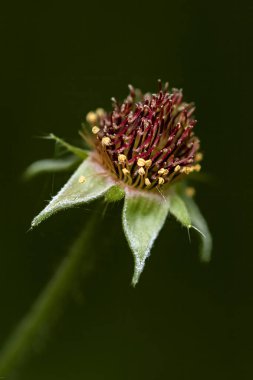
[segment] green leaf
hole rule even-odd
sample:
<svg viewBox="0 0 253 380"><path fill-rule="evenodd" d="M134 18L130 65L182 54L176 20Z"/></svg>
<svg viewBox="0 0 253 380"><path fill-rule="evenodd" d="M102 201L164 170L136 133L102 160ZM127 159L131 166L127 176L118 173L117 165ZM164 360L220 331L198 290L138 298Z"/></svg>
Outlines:
<svg viewBox="0 0 253 380"><path fill-rule="evenodd" d="M48 205L32 222L32 227L36 226L49 217L59 211L72 207L78 206L102 196L110 187L114 185L114 181L108 175L103 168L92 160L92 156L82 163L69 180L55 197L51 201Z"/></svg>
<svg viewBox="0 0 253 380"><path fill-rule="evenodd" d="M37 161L28 166L23 175L23 179L25 180L29 180L34 177L41 174L48 173L54 173L70 171L76 168L80 162L81 161L79 157L74 156L70 156L63 159L45 159Z"/></svg>
<svg viewBox="0 0 253 380"><path fill-rule="evenodd" d="M198 231L201 237L200 256L201 260L205 262L209 262L211 258L212 242L212 238L207 224L205 219L204 218L195 202L192 198L186 196L183 198L184 200L187 208L191 218L192 223L192 227Z"/></svg>
<svg viewBox="0 0 253 380"><path fill-rule="evenodd" d="M175 192L173 192L168 196L170 201L169 200L170 206L170 213L175 216L176 219L184 226L188 228L192 227L191 226L191 219L187 208L183 199Z"/></svg>
<svg viewBox="0 0 253 380"><path fill-rule="evenodd" d="M149 254L154 242L163 226L167 216L169 208L169 202L158 195L142 191L142 192L127 190L126 193L123 211L123 228L130 247L134 256L135 265L132 283L134 286L138 281L139 277L144 267L145 261Z"/></svg>
<svg viewBox="0 0 253 380"><path fill-rule="evenodd" d="M47 137L50 139L54 140L58 143L64 147L70 152L74 154L82 159L86 159L88 157L89 153L89 151L82 149L78 147L76 147L66 142L62 139L58 137L53 134L51 134Z"/></svg>

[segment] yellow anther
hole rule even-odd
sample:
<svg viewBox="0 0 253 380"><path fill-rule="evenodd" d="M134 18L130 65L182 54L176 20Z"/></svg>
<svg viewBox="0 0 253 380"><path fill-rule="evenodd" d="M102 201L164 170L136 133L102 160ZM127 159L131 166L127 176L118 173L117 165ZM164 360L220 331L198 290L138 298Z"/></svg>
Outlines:
<svg viewBox="0 0 253 380"><path fill-rule="evenodd" d="M201 170L201 165L200 164L196 164L194 167L194 170L198 172Z"/></svg>
<svg viewBox="0 0 253 380"><path fill-rule="evenodd" d="M102 145L107 146L109 146L111 142L111 139L108 137L103 137L102 140Z"/></svg>
<svg viewBox="0 0 253 380"><path fill-rule="evenodd" d="M192 166L188 167L183 167L180 172L186 174L187 175L191 173L193 170L194 172L194 167Z"/></svg>
<svg viewBox="0 0 253 380"><path fill-rule="evenodd" d="M197 162L201 161L203 158L203 154L200 152L196 154L195 159Z"/></svg>
<svg viewBox="0 0 253 380"><path fill-rule="evenodd" d="M86 182L86 180L85 176L81 175L83 176L80 176L78 182L81 184Z"/></svg>
<svg viewBox="0 0 253 380"><path fill-rule="evenodd" d="M127 158L124 154L119 154L118 157L118 162L122 164L126 162Z"/></svg>
<svg viewBox="0 0 253 380"><path fill-rule="evenodd" d="M196 193L196 192L195 188L191 187L187 187L185 190L185 194L189 197L193 197Z"/></svg>
<svg viewBox="0 0 253 380"><path fill-rule="evenodd" d="M158 172L159 175L167 175L168 174L168 170L163 168L161 168Z"/></svg>
<svg viewBox="0 0 253 380"><path fill-rule="evenodd" d="M145 167L148 168L152 165L152 160L150 159L148 160L146 160L145 163Z"/></svg>
<svg viewBox="0 0 253 380"><path fill-rule="evenodd" d="M146 186L150 186L151 184L150 180L147 178L145 180L145 184Z"/></svg>
<svg viewBox="0 0 253 380"><path fill-rule="evenodd" d="M177 165L174 170L174 172L177 172L181 169L180 165Z"/></svg>
<svg viewBox="0 0 253 380"><path fill-rule="evenodd" d="M122 171L124 175L126 175L130 173L130 171L128 169L124 168L123 167Z"/></svg>
<svg viewBox="0 0 253 380"><path fill-rule="evenodd" d="M164 179L161 177L159 177L158 180L159 185L165 184L163 183L165 182Z"/></svg>
<svg viewBox="0 0 253 380"><path fill-rule="evenodd" d="M143 176L144 174L145 176L145 171L143 167L140 167L138 170L139 175Z"/></svg>
<svg viewBox="0 0 253 380"><path fill-rule="evenodd" d="M89 124L95 124L97 121L97 116L95 112L91 111L86 115L86 119Z"/></svg>
<svg viewBox="0 0 253 380"><path fill-rule="evenodd" d="M137 165L140 167L141 167L145 166L146 162L143 158L139 158L137 161Z"/></svg>
<svg viewBox="0 0 253 380"><path fill-rule="evenodd" d="M97 134L100 130L97 126L93 126L92 131L93 134Z"/></svg>
<svg viewBox="0 0 253 380"><path fill-rule="evenodd" d="M105 112L106 111L102 108L97 108L96 111L96 115L101 118L102 117L104 116Z"/></svg>
<svg viewBox="0 0 253 380"><path fill-rule="evenodd" d="M191 171L190 167L184 167L181 169L181 173L187 174L188 175Z"/></svg>

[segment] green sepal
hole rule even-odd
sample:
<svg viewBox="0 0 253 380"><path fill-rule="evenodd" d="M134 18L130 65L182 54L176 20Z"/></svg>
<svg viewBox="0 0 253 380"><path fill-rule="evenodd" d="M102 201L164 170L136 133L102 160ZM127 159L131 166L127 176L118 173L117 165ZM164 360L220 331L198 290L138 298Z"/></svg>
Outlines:
<svg viewBox="0 0 253 380"><path fill-rule="evenodd" d="M212 242L212 237L205 219L201 213L197 205L193 199L189 197L183 195L183 199L185 203L191 219L192 224L192 228L196 229L198 231L201 238L200 251L200 257L201 261L205 262L209 262L211 258Z"/></svg>
<svg viewBox="0 0 253 380"><path fill-rule="evenodd" d="M168 197L170 205L170 213L184 226L188 228L190 228L192 223L190 215L185 203L181 196L174 191L168 195Z"/></svg>
<svg viewBox="0 0 253 380"><path fill-rule="evenodd" d="M62 139L58 137L51 133L47 138L55 141L59 144L78 157L82 158L80 159L85 159L88 157L89 153L89 151L74 146L66 142Z"/></svg>
<svg viewBox="0 0 253 380"><path fill-rule="evenodd" d="M113 180L108 175L103 168L92 160L92 156L82 163L69 180L59 192L50 202L47 206L32 222L32 227L36 226L49 217L59 211L78 206L102 196L109 188L115 184Z"/></svg>
<svg viewBox="0 0 253 380"><path fill-rule="evenodd" d="M120 201L120 200L124 198L125 194L125 192L123 188L117 185L113 185L105 194L105 201L110 202Z"/></svg>
<svg viewBox="0 0 253 380"><path fill-rule="evenodd" d="M70 156L65 158L59 159L45 159L36 161L27 167L27 168L23 174L23 179L25 180L29 180L34 177L45 173L55 173L72 171L80 164L81 160L79 157L74 156Z"/></svg>
<svg viewBox="0 0 253 380"><path fill-rule="evenodd" d="M134 256L134 274L132 280L134 287L137 283L140 275L143 270L146 259L149 255L154 242L163 226L167 216L169 208L169 202L158 195L142 191L126 190L125 200L123 210L123 228L128 242Z"/></svg>

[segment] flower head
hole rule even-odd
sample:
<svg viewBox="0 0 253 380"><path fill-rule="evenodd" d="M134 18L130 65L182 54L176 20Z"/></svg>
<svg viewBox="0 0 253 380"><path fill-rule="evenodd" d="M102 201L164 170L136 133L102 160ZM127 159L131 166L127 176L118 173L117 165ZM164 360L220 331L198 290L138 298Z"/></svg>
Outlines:
<svg viewBox="0 0 253 380"><path fill-rule="evenodd" d="M87 114L87 120L91 126L94 138L89 140L97 152L100 162L110 171L113 176L128 185L136 188L152 190L157 186L161 186L167 183L170 184L192 172L200 170L199 160L200 156L199 149L199 140L194 134L193 129L196 123L192 115L195 109L193 104L183 102L182 90L174 89L168 93L168 83L163 87L159 80L159 92L155 94L148 93L144 95L138 90L129 85L130 94L122 103L117 102L113 97L112 102L113 110L108 114L101 109Z"/></svg>
<svg viewBox="0 0 253 380"><path fill-rule="evenodd" d="M183 102L181 90L172 89L169 93L167 84L163 87L159 80L159 91L155 94L143 94L129 85L130 95L121 104L113 98L113 110L108 113L101 108L87 114L86 119L90 127L90 134L86 130L82 133L85 139L92 148L90 152L73 146L52 135L54 139L82 161L80 165L66 184L39 215L32 222L33 227L53 214L61 210L86 203L102 196L109 202L125 198L122 215L123 228L128 242L134 256L135 265L132 283L136 284L143 269L145 261L150 253L153 244L165 222L168 215L172 214L184 226L188 228L193 227L202 234L201 258L206 262L210 259L212 240L206 223L193 199L194 189L185 187L182 180L180 186L175 186L176 181L181 180L194 171L199 171L202 155L199 151L199 140L194 134L193 129L196 123L193 117L194 108L193 104ZM27 172L34 174L38 171L69 168L70 164L69 159L66 163L57 161L47 160L33 164Z"/></svg>

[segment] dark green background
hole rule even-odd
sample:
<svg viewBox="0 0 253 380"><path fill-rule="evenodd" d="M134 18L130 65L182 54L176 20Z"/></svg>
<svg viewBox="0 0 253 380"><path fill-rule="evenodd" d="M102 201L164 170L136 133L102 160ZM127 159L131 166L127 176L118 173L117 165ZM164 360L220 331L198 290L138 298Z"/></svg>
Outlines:
<svg viewBox="0 0 253 380"><path fill-rule="evenodd" d="M25 167L34 160L53 156L53 143L33 138L51 132L73 142L78 139L77 133L87 112L99 106L110 107L110 96L122 99L127 93L127 84L131 83L145 91L156 91L156 79L169 80L171 85L184 88L185 99L196 101L198 125L196 131L200 137L205 155L204 171L212 175L212 183L197 186L197 200L210 226L214 240L213 259L209 267L202 267L197 258L197 243L193 232L193 243L189 245L186 231L172 221L168 222L160 235L138 286L134 290L130 285L133 261L121 229L120 204L109 208L98 229L93 251L98 257L96 269L88 280L80 283L78 295L70 299L56 325L35 348L36 353L16 372L21 380L70 380L75 379L104 380L144 380L252 379L253 256L252 249L251 184L252 114L250 77L252 69L250 61L252 8L242 1L212 2L179 0L164 2L113 3L92 1L83 4L9 3L1 12L1 118L1 181L0 338L2 343L32 304L53 273L90 214L91 206L56 216L33 232L27 233L32 218L57 189L64 179L43 177L27 185L21 183L20 176Z"/></svg>

